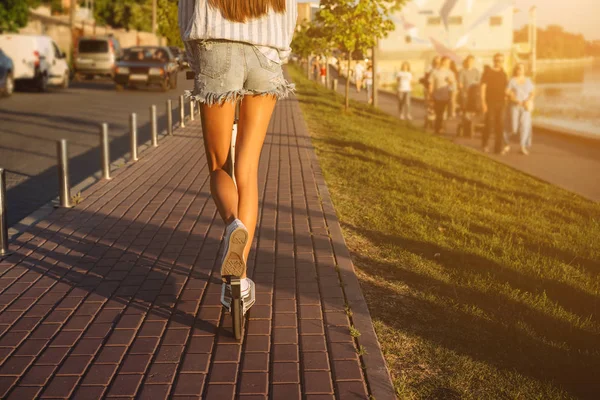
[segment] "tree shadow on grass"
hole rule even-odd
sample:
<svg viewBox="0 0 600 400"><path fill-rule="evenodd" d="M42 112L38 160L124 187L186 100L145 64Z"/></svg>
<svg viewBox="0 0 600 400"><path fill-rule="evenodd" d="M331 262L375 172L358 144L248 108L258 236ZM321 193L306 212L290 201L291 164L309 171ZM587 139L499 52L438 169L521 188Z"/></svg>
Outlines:
<svg viewBox="0 0 600 400"><path fill-rule="evenodd" d="M510 298L468 287L457 286L413 271L402 266L353 254L356 265L373 279L368 281L362 280L361 285L369 301L374 318L397 330L410 334L509 372L514 370L526 376L561 387L576 396L591 398L600 390L600 384L595 377L600 366L600 348L597 334L581 330ZM455 252L427 243L396 237L381 235L369 231L345 226L379 243L391 243L430 260L436 260L444 270L454 273L476 274L481 278L510 283L514 287L535 292L539 286L560 297L559 302L569 303L595 301L592 297L573 288L548 281L540 283L476 255ZM435 302L426 300L421 296L401 294L375 282L380 280L409 287L411 292L418 291L437 298ZM475 316L458 309L480 309L486 317ZM530 334L519 328L519 322L528 327ZM578 308L590 308L589 304L582 304ZM445 306L444 304L462 305L462 307Z"/></svg>

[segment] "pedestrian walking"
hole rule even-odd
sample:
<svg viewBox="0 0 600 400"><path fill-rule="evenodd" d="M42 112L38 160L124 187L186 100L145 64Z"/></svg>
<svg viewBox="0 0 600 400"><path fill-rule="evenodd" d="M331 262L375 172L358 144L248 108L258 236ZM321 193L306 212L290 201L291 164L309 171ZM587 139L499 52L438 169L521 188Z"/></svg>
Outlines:
<svg viewBox="0 0 600 400"><path fill-rule="evenodd" d="M368 104L372 104L373 102L373 69L372 65L368 65L366 73L365 71L365 78L364 80L366 88Z"/></svg>
<svg viewBox="0 0 600 400"><path fill-rule="evenodd" d="M244 314L255 301L255 285L246 275L246 264L256 227L258 210L258 170L260 154L273 111L278 99L284 98L293 91L293 85L288 83L283 76L282 65L291 53L290 44L295 28L297 9L296 0L255 0L251 2L240 2L236 0L179 0L179 18L180 30L195 77L194 89L187 95L200 102L204 144L210 177L211 193L220 215L226 226L224 238L224 250L220 265L221 277L240 277L241 296ZM235 159L235 183L228 169L228 161L237 102L240 102ZM221 297L222 304L229 308L231 300L231 287L224 281Z"/></svg>
<svg viewBox="0 0 600 400"><path fill-rule="evenodd" d="M357 61L354 68L354 74L356 89L357 93L360 93L364 82L363 81L364 76L365 68L361 61Z"/></svg>
<svg viewBox="0 0 600 400"><path fill-rule="evenodd" d="M426 70L423 76L419 81L423 87L423 92L424 102L426 106L426 109L424 121L424 129L428 129L431 125L432 126L435 119L435 111L433 107L433 102L430 98L430 89L431 75L435 70L439 69L441 62L441 56L435 56L432 60L431 64Z"/></svg>
<svg viewBox="0 0 600 400"><path fill-rule="evenodd" d="M507 153L510 148L509 146L511 134L519 134L520 138L520 150L522 154L528 155L532 140L532 119L531 114L533 109L534 89L534 85L530 78L525 75L525 64L519 63L514 68L513 75L508 84L508 94L509 104L508 108L509 122L508 126L505 132L505 149Z"/></svg>
<svg viewBox="0 0 600 400"><path fill-rule="evenodd" d="M397 92L400 117L402 119L412 120L411 111L411 101L412 91L413 75L412 75L409 62L402 62L401 69L397 74Z"/></svg>
<svg viewBox="0 0 600 400"><path fill-rule="evenodd" d="M463 62L463 68L459 73L458 85L459 91L459 101L461 112L461 129L465 136L471 137L473 132L473 122L477 114L480 110L480 84L481 76L480 72L475 66L475 57L469 54Z"/></svg>
<svg viewBox="0 0 600 400"><path fill-rule="evenodd" d="M481 92L482 110L485 115L485 124L482 141L482 150L489 153L488 141L493 130L495 141L494 148L495 152L500 153L508 151L506 148L502 149L502 141L504 128L505 108L505 102L507 91L508 77L503 67L504 63L504 56L498 52L493 59L493 67L487 67L484 71L481 81Z"/></svg>
<svg viewBox="0 0 600 400"><path fill-rule="evenodd" d="M320 81L322 85L326 86L327 82L326 83L327 73L327 64L323 62L321 62L320 67Z"/></svg>
<svg viewBox="0 0 600 400"><path fill-rule="evenodd" d="M456 87L451 94L448 112L449 117L453 119L456 118L456 112L458 104L458 91ZM459 72L455 61L451 59L450 65L450 69L454 74L456 83L459 77Z"/></svg>
<svg viewBox="0 0 600 400"><path fill-rule="evenodd" d="M452 92L456 90L456 81L454 72L450 70L450 60L448 57L444 56L441 61L441 66L431 73L429 89L430 97L433 102L433 106L435 113L434 133L441 134L442 126L444 122L444 115L448 107L451 100Z"/></svg>

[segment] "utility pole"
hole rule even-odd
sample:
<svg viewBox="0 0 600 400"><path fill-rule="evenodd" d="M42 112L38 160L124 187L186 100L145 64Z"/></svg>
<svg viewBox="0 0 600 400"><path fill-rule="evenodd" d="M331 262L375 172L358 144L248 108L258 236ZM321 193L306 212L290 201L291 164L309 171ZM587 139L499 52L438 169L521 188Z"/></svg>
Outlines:
<svg viewBox="0 0 600 400"><path fill-rule="evenodd" d="M155 36L157 33L157 0L152 0L152 32Z"/></svg>
<svg viewBox="0 0 600 400"><path fill-rule="evenodd" d="M75 22L76 4L76 0L70 0L69 15L69 24L71 36L70 45L70 50L68 56L68 58L71 64L73 64L73 56L75 40Z"/></svg>

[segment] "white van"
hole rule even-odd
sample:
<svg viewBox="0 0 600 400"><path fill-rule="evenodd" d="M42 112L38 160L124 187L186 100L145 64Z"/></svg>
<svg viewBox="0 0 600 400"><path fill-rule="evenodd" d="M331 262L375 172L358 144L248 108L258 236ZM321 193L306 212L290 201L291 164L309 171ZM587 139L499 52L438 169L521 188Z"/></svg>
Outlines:
<svg viewBox="0 0 600 400"><path fill-rule="evenodd" d="M67 88L69 84L70 71L66 59L65 54L61 52L55 42L48 36L25 35L13 34L0 35L0 47L13 61L14 67L13 76L16 83L27 83L32 84L40 91L45 91L48 85L59 86Z"/></svg>

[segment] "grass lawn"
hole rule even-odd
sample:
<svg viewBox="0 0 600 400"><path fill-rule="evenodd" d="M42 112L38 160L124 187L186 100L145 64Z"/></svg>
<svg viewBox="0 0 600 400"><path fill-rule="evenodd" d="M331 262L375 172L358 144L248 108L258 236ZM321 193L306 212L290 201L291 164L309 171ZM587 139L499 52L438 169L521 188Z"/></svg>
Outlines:
<svg viewBox="0 0 600 400"><path fill-rule="evenodd" d="M298 96L353 259L399 399L531 399L600 398L600 205L519 172L473 151L406 125L399 120L355 102L349 113L343 113L343 98L305 79L300 71L291 65L289 71L297 86Z"/></svg>

